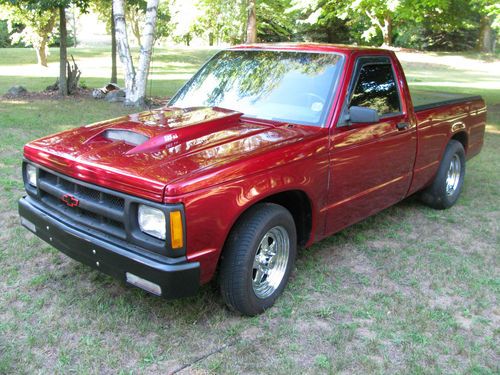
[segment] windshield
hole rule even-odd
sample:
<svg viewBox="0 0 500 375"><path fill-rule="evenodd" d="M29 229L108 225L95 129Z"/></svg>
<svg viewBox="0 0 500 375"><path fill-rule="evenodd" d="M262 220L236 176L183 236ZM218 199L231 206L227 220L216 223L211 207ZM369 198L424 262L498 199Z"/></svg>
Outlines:
<svg viewBox="0 0 500 375"><path fill-rule="evenodd" d="M169 105L178 107L217 106L241 112L246 116L309 125L320 126L324 124L340 72L342 57L338 54L282 51L228 50L217 54L180 90L170 102Z"/></svg>

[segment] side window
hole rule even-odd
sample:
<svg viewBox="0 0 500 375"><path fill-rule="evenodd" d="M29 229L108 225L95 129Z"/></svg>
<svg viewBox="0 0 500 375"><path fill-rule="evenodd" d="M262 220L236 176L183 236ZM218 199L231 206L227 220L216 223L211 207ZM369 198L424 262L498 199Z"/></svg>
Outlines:
<svg viewBox="0 0 500 375"><path fill-rule="evenodd" d="M400 102L398 91L392 68L389 63L379 63L369 64L369 63L362 66L359 72L359 76L351 97L349 107L356 106L365 107L377 110L380 116L392 113L397 113L401 111Z"/></svg>

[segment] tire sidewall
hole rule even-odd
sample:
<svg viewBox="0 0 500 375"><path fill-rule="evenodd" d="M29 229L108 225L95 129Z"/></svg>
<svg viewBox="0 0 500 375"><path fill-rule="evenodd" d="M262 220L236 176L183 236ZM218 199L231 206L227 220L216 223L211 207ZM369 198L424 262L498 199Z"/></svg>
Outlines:
<svg viewBox="0 0 500 375"><path fill-rule="evenodd" d="M445 151L438 173L438 178L436 179L434 188L437 196L442 200L442 204L445 208L452 207L458 199L461 193L463 187L465 172L465 153L462 145L459 141L451 140ZM458 155L461 166L460 175L458 185L452 195L448 195L446 191L446 185L447 173L454 155Z"/></svg>
<svg viewBox="0 0 500 375"><path fill-rule="evenodd" d="M246 261L246 280L245 284L246 294L252 307L257 311L264 311L273 305L275 301L283 291L286 285L293 267L296 256L297 248L296 231L294 222L290 213L286 210L282 208L278 213L264 223L260 228L257 235L254 236ZM289 245L289 255L285 272L280 284L270 296L264 299L257 297L253 289L253 262L260 243L264 235L272 228L277 226L282 226L286 231L288 235Z"/></svg>

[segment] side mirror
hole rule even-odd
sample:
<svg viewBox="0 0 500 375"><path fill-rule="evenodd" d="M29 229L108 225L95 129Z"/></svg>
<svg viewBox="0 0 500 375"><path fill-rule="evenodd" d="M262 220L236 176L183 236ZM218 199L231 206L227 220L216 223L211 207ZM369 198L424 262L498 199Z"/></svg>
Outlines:
<svg viewBox="0 0 500 375"><path fill-rule="evenodd" d="M350 122L355 123L374 123L380 121L380 117L378 113L375 109L363 107L355 106L349 107L349 118Z"/></svg>

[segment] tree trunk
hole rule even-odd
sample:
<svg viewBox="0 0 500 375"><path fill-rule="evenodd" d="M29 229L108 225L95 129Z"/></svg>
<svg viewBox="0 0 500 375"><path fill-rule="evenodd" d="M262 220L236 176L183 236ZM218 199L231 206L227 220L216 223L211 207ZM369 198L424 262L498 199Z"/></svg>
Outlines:
<svg viewBox="0 0 500 375"><path fill-rule="evenodd" d="M481 52L486 53L492 53L493 49L493 31L491 26L492 22L491 18L482 14L480 22L480 32L478 44L478 48Z"/></svg>
<svg viewBox="0 0 500 375"><path fill-rule="evenodd" d="M326 31L327 37L327 42L329 43L333 43L334 41L334 35L333 31L331 27L327 27Z"/></svg>
<svg viewBox="0 0 500 375"><path fill-rule="evenodd" d="M68 93L67 78L66 72L67 62L67 40L66 17L65 10L64 6L59 8L60 32L60 60L59 83L59 94L62 96L66 96Z"/></svg>
<svg viewBox="0 0 500 375"><path fill-rule="evenodd" d="M256 7L255 0L249 0L248 12L247 25L246 42L247 44L256 43L257 37L257 28L256 11Z"/></svg>
<svg viewBox="0 0 500 375"><path fill-rule="evenodd" d="M141 31L141 25L139 11L137 8L131 8L128 13L130 17L129 18L129 23L132 33L134 36L137 42L140 49L142 48Z"/></svg>
<svg viewBox="0 0 500 375"><path fill-rule="evenodd" d="M112 6L111 13L111 58L112 62L111 73L111 78L110 82L116 84L117 82L117 50L116 37L115 22L114 18L113 7Z"/></svg>
<svg viewBox="0 0 500 375"><path fill-rule="evenodd" d="M47 57L47 42L45 38L42 38L42 40L35 48L37 56L37 63L42 66L46 67L48 66Z"/></svg>
<svg viewBox="0 0 500 375"><path fill-rule="evenodd" d="M390 15L385 15L384 20L383 18L384 23L382 24L381 22L374 12L366 10L365 13L370 19L373 25L375 25L381 30L383 38L383 42L382 46L392 46L392 20Z"/></svg>
<svg viewBox="0 0 500 375"><path fill-rule="evenodd" d="M392 21L389 17L385 17L384 19L384 23L381 29L382 30L383 40L383 46L392 46Z"/></svg>
<svg viewBox="0 0 500 375"><path fill-rule="evenodd" d="M159 0L147 0L147 7L145 19L145 24L143 28L143 47L141 48L137 70L135 70L131 55L127 34L125 18L125 7L124 0L113 0L113 7L115 22L117 44L120 58L125 70L125 85L126 93L125 104L128 105L142 106L144 103L148 76L155 30Z"/></svg>
<svg viewBox="0 0 500 375"><path fill-rule="evenodd" d="M49 38L49 36L54 28L57 17L57 9L52 10L49 18L43 27L39 30L39 34L40 38L39 43L35 43L33 46L36 52L37 56L37 61L39 65L47 67L47 45Z"/></svg>

